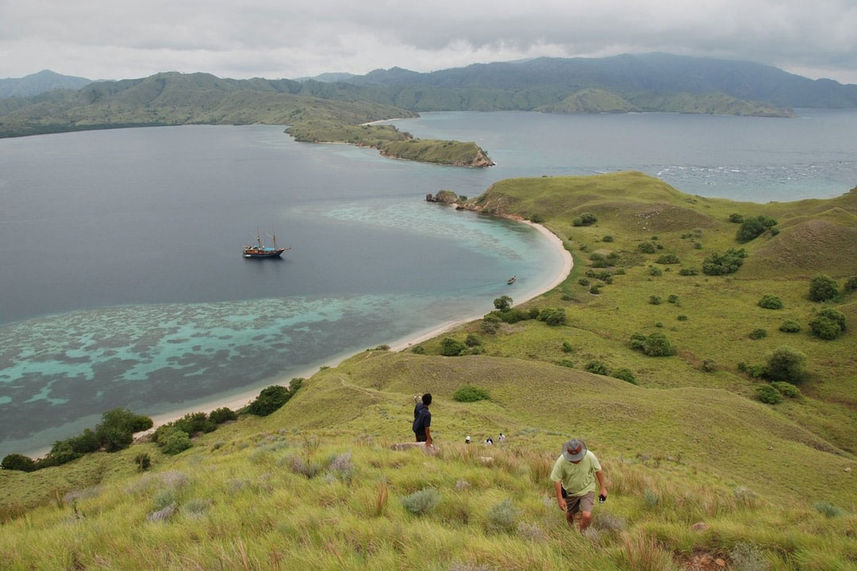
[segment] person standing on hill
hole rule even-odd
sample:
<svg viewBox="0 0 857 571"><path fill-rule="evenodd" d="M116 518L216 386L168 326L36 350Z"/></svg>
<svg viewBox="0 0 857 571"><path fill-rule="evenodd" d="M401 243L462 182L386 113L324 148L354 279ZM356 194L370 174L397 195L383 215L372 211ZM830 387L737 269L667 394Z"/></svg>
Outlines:
<svg viewBox="0 0 857 571"><path fill-rule="evenodd" d="M575 438L566 442L563 447L562 454L557 458L550 476L554 482L557 501L560 509L566 513L566 520L573 529L575 515L580 512L579 529L581 533L590 525L595 501L596 480L599 487L599 502L605 502L607 497L607 490L602 469L597 457L589 450L581 439Z"/></svg>
<svg viewBox="0 0 857 571"><path fill-rule="evenodd" d="M414 411L414 415L413 430L415 434L417 442L424 442L427 447L432 447L432 440L430 428L431 422L431 415L429 408L432 401L432 395L426 392L416 404Z"/></svg>

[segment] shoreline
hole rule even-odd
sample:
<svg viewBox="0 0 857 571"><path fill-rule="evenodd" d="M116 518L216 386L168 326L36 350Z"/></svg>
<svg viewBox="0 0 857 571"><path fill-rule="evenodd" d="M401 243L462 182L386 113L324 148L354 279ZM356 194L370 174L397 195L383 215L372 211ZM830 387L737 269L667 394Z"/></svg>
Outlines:
<svg viewBox="0 0 857 571"><path fill-rule="evenodd" d="M168 412L151 417L154 423L151 429L135 434L135 441L150 434L159 426L176 420L191 412L210 412L218 408L227 407L235 411L248 405L259 395L259 389L237 394L227 398L208 402L199 407ZM562 265L555 276L549 281L524 291L524 297L514 305L526 302L555 288L567 278L573 268L573 258L570 252L566 250L561 239L545 227L526 220L516 220L517 222L529 225L549 240L562 259ZM482 317L481 313L449 321L429 329L416 332L405 337L396 339L387 344L390 351L398 352L437 336L458 326ZM349 353L344 355L337 356L319 365L293 375L288 381L295 377L309 378L318 371L320 367L335 367L356 353ZM272 378L271 384L281 384L286 386L283 379Z"/></svg>
<svg viewBox="0 0 857 571"><path fill-rule="evenodd" d="M152 434L158 427L177 420L190 413L203 412L207 414L216 409L226 407L236 412L248 405L258 396L261 389L256 388L211 401L202 401L196 406L178 408L173 410L150 416L153 422L152 428L134 434L134 443L142 441ZM570 252L566 250L561 239L545 227L526 220L514 219L517 222L529 225L545 237L562 259L562 263L555 276L550 280L522 292L524 296L513 305L526 302L555 288L567 278L573 267L573 259ZM484 315L480 313L451 320L425 330L418 331L387 343L390 351L400 352L463 324L480 318ZM335 356L298 372L290 374L288 379L281 377L271 377L266 386L277 385L287 386L292 378L310 378L322 367L335 367L357 353L351 352ZM35 459L45 456L50 450L49 446L26 454Z"/></svg>

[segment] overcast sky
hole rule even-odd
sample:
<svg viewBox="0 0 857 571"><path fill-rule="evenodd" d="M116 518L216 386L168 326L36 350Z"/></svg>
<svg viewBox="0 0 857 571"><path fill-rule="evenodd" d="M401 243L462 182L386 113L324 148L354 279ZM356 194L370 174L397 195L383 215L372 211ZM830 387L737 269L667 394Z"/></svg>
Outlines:
<svg viewBox="0 0 857 571"><path fill-rule="evenodd" d="M21 77L44 69L92 79L140 78L160 71L205 72L229 78L299 78L332 71L363 74L374 69L396 66L422 71L541 56L590 57L654 51L755 61L813 78L828 77L844 83L857 83L857 0L483 0L64 0L0 0L0 78Z"/></svg>

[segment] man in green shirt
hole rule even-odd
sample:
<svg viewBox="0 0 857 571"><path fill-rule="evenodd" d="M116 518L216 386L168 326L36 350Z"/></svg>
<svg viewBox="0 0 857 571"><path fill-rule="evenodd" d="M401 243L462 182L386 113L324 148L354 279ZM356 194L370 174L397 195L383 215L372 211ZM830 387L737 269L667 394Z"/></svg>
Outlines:
<svg viewBox="0 0 857 571"><path fill-rule="evenodd" d="M599 487L599 501L606 501L607 493L604 477L600 463L594 454L587 450L585 443L581 439L575 438L566 442L563 447L562 453L555 462L550 478L554 481L557 500L560 509L565 512L568 524L573 527L575 514L580 513L579 529L581 533L590 525L595 497L596 479Z"/></svg>

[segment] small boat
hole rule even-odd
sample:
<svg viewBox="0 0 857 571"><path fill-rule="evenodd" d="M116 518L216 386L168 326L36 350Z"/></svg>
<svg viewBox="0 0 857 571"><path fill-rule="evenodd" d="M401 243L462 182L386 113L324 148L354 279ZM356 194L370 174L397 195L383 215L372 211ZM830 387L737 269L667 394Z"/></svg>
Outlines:
<svg viewBox="0 0 857 571"><path fill-rule="evenodd" d="M248 245L243 248L243 257L256 259L261 258L279 258L282 254L284 252L291 248L286 247L279 247L277 243L276 235L272 234L273 242L273 247L267 247L263 245L261 237L257 230L256 245Z"/></svg>
<svg viewBox="0 0 857 571"><path fill-rule="evenodd" d="M511 285L515 282L517 278L516 275L514 275L507 280L507 284L510 285Z"/></svg>

